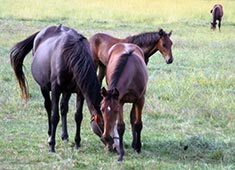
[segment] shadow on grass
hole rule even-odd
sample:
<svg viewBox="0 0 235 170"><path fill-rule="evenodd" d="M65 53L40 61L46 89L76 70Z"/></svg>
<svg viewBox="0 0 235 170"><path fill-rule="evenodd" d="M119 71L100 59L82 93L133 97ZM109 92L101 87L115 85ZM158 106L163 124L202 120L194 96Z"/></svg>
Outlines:
<svg viewBox="0 0 235 170"><path fill-rule="evenodd" d="M212 164L222 163L223 164L233 164L235 161L235 143L228 143L217 141L214 139L208 138L205 136L194 136L182 141L174 141L170 140L160 141L148 140L144 145L142 149L142 154L148 153L151 157L153 157L170 160L168 159L170 159L174 161L181 161L200 162Z"/></svg>

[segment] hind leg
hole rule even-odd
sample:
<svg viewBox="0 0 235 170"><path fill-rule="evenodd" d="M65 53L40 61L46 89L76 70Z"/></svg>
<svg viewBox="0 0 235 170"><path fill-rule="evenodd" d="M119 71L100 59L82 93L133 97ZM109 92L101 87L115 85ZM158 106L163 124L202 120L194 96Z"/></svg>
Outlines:
<svg viewBox="0 0 235 170"><path fill-rule="evenodd" d="M59 109L58 104L59 106L59 100L61 92L59 89L58 85L55 82L55 85L52 85L52 93L51 91L52 95L52 108L51 125L51 135L48 140L49 146L49 151L51 152L55 152L55 148L56 140L55 142L56 131L60 116L59 115Z"/></svg>
<svg viewBox="0 0 235 170"><path fill-rule="evenodd" d="M47 112L48 120L48 134L50 137L51 133L51 101L49 91L42 88L41 87L41 92L44 98L44 106Z"/></svg>
<svg viewBox="0 0 235 170"><path fill-rule="evenodd" d="M80 146L80 142L81 140L80 133L81 123L83 118L82 109L83 111L84 98L82 94L77 94L77 110L75 114L76 129L75 140L75 147L77 150Z"/></svg>
<svg viewBox="0 0 235 170"><path fill-rule="evenodd" d="M132 146L136 152L137 150L138 154L141 150L142 145L141 142L141 137L142 125L143 127L142 122L142 111L144 104L144 98L145 97L141 98L138 102L134 104L135 106L135 113L134 111L135 117L134 124L132 125L133 129L133 135L137 135L134 137L133 136L133 141Z"/></svg>
<svg viewBox="0 0 235 170"><path fill-rule="evenodd" d="M69 135L68 136L67 125L67 115L69 107L69 100L71 96L71 93L63 93L62 98L60 104L61 115L62 125L62 137L61 135L62 140L67 141L68 141Z"/></svg>
<svg viewBox="0 0 235 170"><path fill-rule="evenodd" d="M132 107L130 115L130 121L132 132L132 147L134 150L136 143L136 139L137 141L136 137L137 137L134 127L135 117L135 104L133 104Z"/></svg>

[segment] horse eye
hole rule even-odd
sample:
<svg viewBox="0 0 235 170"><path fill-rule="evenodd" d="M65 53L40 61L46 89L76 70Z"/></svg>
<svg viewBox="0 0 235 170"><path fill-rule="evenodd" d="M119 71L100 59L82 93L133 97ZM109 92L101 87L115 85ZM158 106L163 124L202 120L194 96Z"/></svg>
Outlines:
<svg viewBox="0 0 235 170"><path fill-rule="evenodd" d="M164 43L163 42L163 47L166 48L166 44Z"/></svg>

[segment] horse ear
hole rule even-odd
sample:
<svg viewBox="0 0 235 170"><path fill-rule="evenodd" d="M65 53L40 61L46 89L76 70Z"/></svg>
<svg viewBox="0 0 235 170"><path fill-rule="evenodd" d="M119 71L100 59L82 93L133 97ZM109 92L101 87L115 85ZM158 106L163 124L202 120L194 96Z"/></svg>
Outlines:
<svg viewBox="0 0 235 170"><path fill-rule="evenodd" d="M213 10L210 10L210 12L211 14Z"/></svg>
<svg viewBox="0 0 235 170"><path fill-rule="evenodd" d="M114 89L112 94L115 99L118 99L119 95L119 92L117 88Z"/></svg>
<svg viewBox="0 0 235 170"><path fill-rule="evenodd" d="M107 92L105 88L106 87L102 87L101 92L100 92L102 96L103 97L107 96Z"/></svg>
<svg viewBox="0 0 235 170"><path fill-rule="evenodd" d="M159 29L159 34L161 38L164 34L164 33L163 29Z"/></svg>
<svg viewBox="0 0 235 170"><path fill-rule="evenodd" d="M170 37L172 33L172 29L168 34L169 38Z"/></svg>

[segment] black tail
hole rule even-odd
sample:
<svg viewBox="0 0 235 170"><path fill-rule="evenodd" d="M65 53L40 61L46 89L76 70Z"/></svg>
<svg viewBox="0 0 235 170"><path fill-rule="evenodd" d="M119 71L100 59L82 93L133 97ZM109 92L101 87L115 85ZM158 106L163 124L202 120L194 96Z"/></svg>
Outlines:
<svg viewBox="0 0 235 170"><path fill-rule="evenodd" d="M10 56L11 65L15 73L17 79L19 83L22 93L22 98L26 100L30 99L29 98L29 95L28 90L26 84L26 79L23 70L23 62L26 55L30 52L33 47L34 40L36 36L39 32L37 32L35 33L24 40L18 43L11 49Z"/></svg>
<svg viewBox="0 0 235 170"><path fill-rule="evenodd" d="M132 50L128 51L128 52L121 55L119 60L117 64L113 74L111 78L110 89L113 88L115 88L118 82L119 78L121 75L123 71L123 69L124 69L129 58L129 56L131 56L134 50Z"/></svg>

